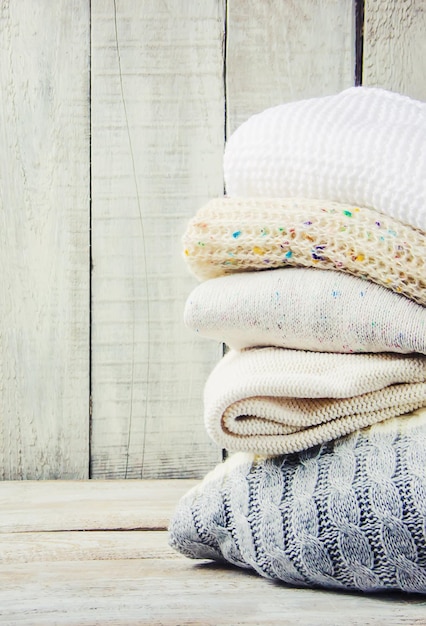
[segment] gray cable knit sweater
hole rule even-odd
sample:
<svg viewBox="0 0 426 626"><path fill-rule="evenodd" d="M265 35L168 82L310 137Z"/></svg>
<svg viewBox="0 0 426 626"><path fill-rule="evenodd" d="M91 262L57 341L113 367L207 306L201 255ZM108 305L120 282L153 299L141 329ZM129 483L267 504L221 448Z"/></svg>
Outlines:
<svg viewBox="0 0 426 626"><path fill-rule="evenodd" d="M215 469L197 486L184 496L178 505L170 525L170 545L190 558L222 560L241 567L253 569L263 576L298 586L323 587L373 592L393 589L407 592L426 593L426 408L407 416L389 420L335 441L298 453L266 459L257 458L247 453L237 453Z"/></svg>

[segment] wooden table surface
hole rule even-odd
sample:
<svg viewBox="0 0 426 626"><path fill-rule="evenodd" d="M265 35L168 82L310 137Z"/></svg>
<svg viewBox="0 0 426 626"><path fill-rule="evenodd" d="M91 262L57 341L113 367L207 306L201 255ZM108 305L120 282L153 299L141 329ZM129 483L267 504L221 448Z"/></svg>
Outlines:
<svg viewBox="0 0 426 626"><path fill-rule="evenodd" d="M396 595L364 596L357 594L290 588L262 578L253 573L204 561L192 561L181 556L168 547L167 524L178 498L194 483L189 480L134 481L75 481L0 482L0 625L124 625L137 624L185 626L199 624L208 625L273 624L299 626L384 625L426 625L426 597Z"/></svg>

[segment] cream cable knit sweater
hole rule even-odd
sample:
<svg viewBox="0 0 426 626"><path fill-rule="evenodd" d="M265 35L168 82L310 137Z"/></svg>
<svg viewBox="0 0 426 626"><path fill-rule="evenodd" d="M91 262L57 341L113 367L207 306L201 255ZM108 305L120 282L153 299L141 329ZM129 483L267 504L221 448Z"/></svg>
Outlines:
<svg viewBox="0 0 426 626"><path fill-rule="evenodd" d="M224 157L224 169L227 194L231 196L298 197L323 198L373 208L407 224L426 231L426 104L395 93L376 88L354 87L335 95L293 102L274 107L251 117L234 132L227 144Z"/></svg>
<svg viewBox="0 0 426 626"><path fill-rule="evenodd" d="M312 268L289 268L241 273L215 278L199 284L189 295L184 312L184 321L187 326L202 336L224 343L234 349L269 346L326 352L394 352L407 353L414 352L426 354L426 308L381 286L349 274Z"/></svg>
<svg viewBox="0 0 426 626"><path fill-rule="evenodd" d="M218 363L208 378L204 391L204 414L206 431L219 446L236 451L251 451L259 454L274 455L296 452L342 436L380 421L409 412L426 405L426 357L389 354L338 354L269 348L247 349L241 352L231 351Z"/></svg>
<svg viewBox="0 0 426 626"><path fill-rule="evenodd" d="M199 210L189 223L183 237L184 253L189 268L200 281L229 273L277 268L287 266L302 266L336 270L363 277L404 295L422 304L426 304L426 234L371 209L303 198L268 199L224 198L212 200Z"/></svg>
<svg viewBox="0 0 426 626"><path fill-rule="evenodd" d="M298 454L263 460L244 453L237 454L221 464L180 500L170 526L170 544L190 558L225 561L291 585L345 589L367 592L390 590L426 594L426 410L415 415L389 420L336 441Z"/></svg>

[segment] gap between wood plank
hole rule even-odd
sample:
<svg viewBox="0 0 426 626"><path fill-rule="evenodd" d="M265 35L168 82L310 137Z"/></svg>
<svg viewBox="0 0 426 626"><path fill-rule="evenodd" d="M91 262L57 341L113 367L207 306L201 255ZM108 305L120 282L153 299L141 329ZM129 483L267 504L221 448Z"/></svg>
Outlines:
<svg viewBox="0 0 426 626"><path fill-rule="evenodd" d="M88 61L89 69L89 75L88 79L89 85L88 93L89 127L89 328L88 332L89 336L89 404L88 408L89 412L88 423L89 430L88 437L88 479L92 479L92 438L93 416L93 406L92 391L93 387L92 372L92 330L93 316L92 312L93 296L93 250L92 246L93 240L92 233L93 227L92 200L93 195L92 172L92 0L89 0L89 57Z"/></svg>
<svg viewBox="0 0 426 626"><path fill-rule="evenodd" d="M361 86L363 82L363 61L364 27L364 0L355 0L355 74L354 78L355 82L355 86Z"/></svg>

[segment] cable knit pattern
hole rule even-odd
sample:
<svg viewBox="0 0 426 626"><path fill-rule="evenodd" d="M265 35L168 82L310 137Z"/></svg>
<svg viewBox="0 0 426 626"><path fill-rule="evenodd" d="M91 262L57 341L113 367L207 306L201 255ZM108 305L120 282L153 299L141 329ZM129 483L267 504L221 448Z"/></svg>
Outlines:
<svg viewBox="0 0 426 626"><path fill-rule="evenodd" d="M425 305L426 301L426 234L371 209L324 201L302 198L262 199L225 197L212 200L199 210L189 223L183 237L184 253L188 267L199 280L237 272L270 269L287 266L301 266L337 270L370 280Z"/></svg>
<svg viewBox="0 0 426 626"><path fill-rule="evenodd" d="M370 207L410 225L426 231L426 104L379 88L354 87L335 95L282 104L251 117L232 134L227 144L224 157L224 169L227 195L231 196L296 197L325 198L345 203Z"/></svg>
<svg viewBox="0 0 426 626"><path fill-rule="evenodd" d="M364 427L411 411L426 405L426 357L389 354L339 354L291 350L270 347L229 352L211 372L204 389L204 416L206 429L211 438L220 446L233 451L249 451L266 455L287 454L335 439Z"/></svg>
<svg viewBox="0 0 426 626"><path fill-rule="evenodd" d="M187 298L184 314L184 321L187 326L202 336L224 343L234 349L269 346L326 352L391 352L407 353L414 352L426 354L426 308L377 284L344 273L310 268L285 268L260 272L239 273L209 280L198 285Z"/></svg>
<svg viewBox="0 0 426 626"><path fill-rule="evenodd" d="M253 569L263 576L298 586L323 587L371 592L389 590L426 594L426 530L425 521L426 499L426 409L408 416L392 419L333 442L296 454L264 459L245 453L238 453L219 466L180 500L170 525L170 544L188 557L222 560Z"/></svg>

